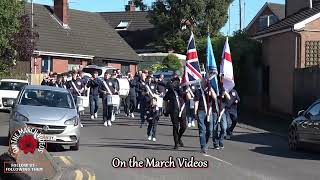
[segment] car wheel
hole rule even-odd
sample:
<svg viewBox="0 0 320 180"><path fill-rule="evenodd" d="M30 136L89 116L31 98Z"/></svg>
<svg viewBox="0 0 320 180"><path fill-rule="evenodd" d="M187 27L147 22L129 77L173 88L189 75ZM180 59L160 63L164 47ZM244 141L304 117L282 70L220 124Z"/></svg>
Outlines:
<svg viewBox="0 0 320 180"><path fill-rule="evenodd" d="M290 127L288 138L289 149L292 150L297 151L295 150L299 150L300 146L299 134L298 133L296 129L297 128L292 127L291 129Z"/></svg>
<svg viewBox="0 0 320 180"><path fill-rule="evenodd" d="M78 141L74 146L70 146L70 150L74 151L78 151L79 149L79 139Z"/></svg>

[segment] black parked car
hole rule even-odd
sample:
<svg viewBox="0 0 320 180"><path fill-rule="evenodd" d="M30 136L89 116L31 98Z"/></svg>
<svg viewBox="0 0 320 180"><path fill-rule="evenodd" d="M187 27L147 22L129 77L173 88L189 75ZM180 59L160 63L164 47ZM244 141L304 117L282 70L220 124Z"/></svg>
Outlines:
<svg viewBox="0 0 320 180"><path fill-rule="evenodd" d="M292 150L296 150L300 148L301 148L302 143L307 143L316 144L318 147L320 144L320 100L319 100L314 103L305 111L301 111L299 112L297 117L295 118L290 126L289 131L288 138L289 148Z"/></svg>

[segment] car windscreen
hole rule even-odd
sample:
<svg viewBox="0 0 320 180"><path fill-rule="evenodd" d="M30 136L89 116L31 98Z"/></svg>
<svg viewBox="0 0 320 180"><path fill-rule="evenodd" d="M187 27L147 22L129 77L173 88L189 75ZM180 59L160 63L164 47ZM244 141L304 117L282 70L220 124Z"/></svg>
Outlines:
<svg viewBox="0 0 320 180"><path fill-rule="evenodd" d="M70 94L66 92L53 91L49 90L44 90L26 89L21 98L20 105L39 106L53 107L60 108L74 109L76 107L75 106L72 99Z"/></svg>
<svg viewBox="0 0 320 180"><path fill-rule="evenodd" d="M102 70L101 69L91 68L83 68L82 71L86 73L88 73L92 75L94 72L95 71L99 72L98 73L98 76L102 75Z"/></svg>
<svg viewBox="0 0 320 180"><path fill-rule="evenodd" d="M10 90L19 91L26 85L28 84L26 83L16 82L12 82L2 81L4 82L0 82L0 90Z"/></svg>

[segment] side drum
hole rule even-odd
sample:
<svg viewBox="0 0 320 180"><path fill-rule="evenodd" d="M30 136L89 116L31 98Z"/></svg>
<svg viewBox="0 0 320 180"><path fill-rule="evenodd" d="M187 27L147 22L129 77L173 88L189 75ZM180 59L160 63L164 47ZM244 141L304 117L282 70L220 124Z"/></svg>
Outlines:
<svg viewBox="0 0 320 180"><path fill-rule="evenodd" d="M116 106L120 105L120 96L118 95L108 95L107 98L107 105L110 106Z"/></svg>
<svg viewBox="0 0 320 180"><path fill-rule="evenodd" d="M118 86L119 96L122 98L124 98L128 96L129 94L130 88L130 84L128 80L129 79L123 78L118 78L117 80Z"/></svg>

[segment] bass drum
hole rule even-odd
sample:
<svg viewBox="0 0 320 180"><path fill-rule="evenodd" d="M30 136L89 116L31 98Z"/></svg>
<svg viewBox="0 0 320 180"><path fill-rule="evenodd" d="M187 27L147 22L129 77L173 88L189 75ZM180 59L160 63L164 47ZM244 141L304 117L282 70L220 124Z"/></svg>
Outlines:
<svg viewBox="0 0 320 180"><path fill-rule="evenodd" d="M128 80L124 78L117 78L117 80L116 78L117 82L118 88L117 89L119 93L119 95L122 99L123 98L127 97L129 94L130 89L130 85Z"/></svg>

